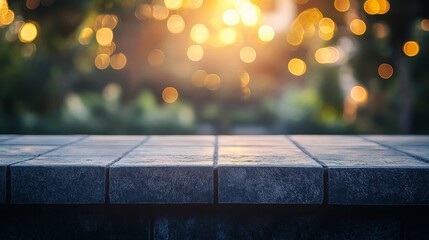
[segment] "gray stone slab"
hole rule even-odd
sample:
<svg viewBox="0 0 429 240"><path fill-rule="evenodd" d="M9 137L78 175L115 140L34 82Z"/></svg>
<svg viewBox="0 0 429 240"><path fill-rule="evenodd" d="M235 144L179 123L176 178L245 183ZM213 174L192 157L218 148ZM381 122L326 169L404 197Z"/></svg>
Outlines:
<svg viewBox="0 0 429 240"><path fill-rule="evenodd" d="M113 157L117 157L121 156L132 149L135 146L123 145L92 145L94 146L68 145L70 146L63 147L48 153L43 156L100 156Z"/></svg>
<svg viewBox="0 0 429 240"><path fill-rule="evenodd" d="M373 141L379 142L383 144L394 146L398 145L401 146L429 146L429 135L364 135L363 137L367 138Z"/></svg>
<svg viewBox="0 0 429 240"><path fill-rule="evenodd" d="M30 156L0 156L0 203L5 203L6 201L6 184L7 166L8 166L15 163L27 160L28 159L32 157Z"/></svg>
<svg viewBox="0 0 429 240"><path fill-rule="evenodd" d="M64 145L70 143L79 139L83 137L82 135L22 135L2 142L0 143L3 144L26 145Z"/></svg>
<svg viewBox="0 0 429 240"><path fill-rule="evenodd" d="M0 134L0 142L11 139L17 136L18 135L12 135Z"/></svg>
<svg viewBox="0 0 429 240"><path fill-rule="evenodd" d="M293 147L294 146L285 136L279 135L222 135L218 137L218 142L219 146L270 146L277 145Z"/></svg>
<svg viewBox="0 0 429 240"><path fill-rule="evenodd" d="M184 136L176 136L172 135L164 136L154 135L156 136L151 136L149 140L144 144L147 146L153 146L151 145L160 146L214 146L215 140L215 136L204 135Z"/></svg>
<svg viewBox="0 0 429 240"><path fill-rule="evenodd" d="M11 166L11 203L18 204L99 204L105 203L105 190L106 166L116 158L112 157L98 157L64 156L58 157L52 156L38 158L20 163Z"/></svg>
<svg viewBox="0 0 429 240"><path fill-rule="evenodd" d="M114 146L123 145L127 145L134 146L140 143L147 138L146 136L128 135L91 135L81 141L74 143L73 145L95 146L99 145L104 146L116 145Z"/></svg>
<svg viewBox="0 0 429 240"><path fill-rule="evenodd" d="M177 154L163 155L163 151L152 155L143 154L139 155L134 152L112 165L110 169L110 196L111 202L116 204L139 203L213 203L213 149L207 150L207 154L198 154L190 152L188 148L185 152L178 152Z"/></svg>
<svg viewBox="0 0 429 240"><path fill-rule="evenodd" d="M429 204L429 165L399 152L379 145L356 136L292 136L292 138L305 148L312 155L327 166L328 171L329 204L376 205ZM323 141L325 144L316 144ZM356 143L350 146L350 142Z"/></svg>
<svg viewBox="0 0 429 240"><path fill-rule="evenodd" d="M56 148L57 146L36 145L0 145L0 156L36 156L52 150Z"/></svg>
<svg viewBox="0 0 429 240"><path fill-rule="evenodd" d="M266 204L321 204L323 200L323 169L319 164L292 145L288 144L284 146L267 146L263 144L262 145L242 146L219 146L218 161L218 193L219 203Z"/></svg>

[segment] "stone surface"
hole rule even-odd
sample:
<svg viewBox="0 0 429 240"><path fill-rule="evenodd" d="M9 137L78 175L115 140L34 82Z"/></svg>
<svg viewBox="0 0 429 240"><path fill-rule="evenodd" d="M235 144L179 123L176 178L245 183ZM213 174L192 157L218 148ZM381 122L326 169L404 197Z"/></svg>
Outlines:
<svg viewBox="0 0 429 240"><path fill-rule="evenodd" d="M327 166L328 170L328 174L329 204L376 205L429 204L429 165L399 152L379 145L356 136L292 136L292 138L305 148L312 155Z"/></svg>
<svg viewBox="0 0 429 240"><path fill-rule="evenodd" d="M224 143L219 145L218 156L218 193L219 203L252 204L321 204L323 200L323 168L317 163L303 153L296 147L287 138L278 136L264 136L261 145L258 146L257 137L252 136L248 139L243 136L220 136L218 141ZM231 140L234 138L243 145L238 146ZM239 137L244 139L239 141ZM274 145L267 145L269 143Z"/></svg>
<svg viewBox="0 0 429 240"><path fill-rule="evenodd" d="M11 166L11 203L24 204L101 204L105 202L106 166L116 158L112 157L99 157L65 156L60 157L50 156L45 156L16 164Z"/></svg>
<svg viewBox="0 0 429 240"><path fill-rule="evenodd" d="M43 156L55 156L59 157L64 156L96 156L115 157L119 157L131 150L135 146L125 145L98 145L90 146L74 145L70 145L55 150L48 153Z"/></svg>
<svg viewBox="0 0 429 240"><path fill-rule="evenodd" d="M143 145L133 151L125 157L111 166L110 171L110 198L112 203L209 203L213 203L213 147L183 147L149 146Z"/></svg>
<svg viewBox="0 0 429 240"><path fill-rule="evenodd" d="M6 183L7 167L12 164L19 162L24 161L32 157L30 156L0 156L0 203L5 203L6 201Z"/></svg>
<svg viewBox="0 0 429 240"><path fill-rule="evenodd" d="M167 136L151 136L149 140L144 144L147 146L153 146L151 145L160 146L213 146L215 141L215 137L214 136L204 135L198 136L200 135L194 136L179 136L169 135Z"/></svg>
<svg viewBox="0 0 429 240"><path fill-rule="evenodd" d="M9 140L7 140L0 143L2 144L27 145L63 145L74 142L75 141L83 137L82 135L70 135L66 136L62 135L42 135L44 136L36 135L21 135L23 136L18 136Z"/></svg>
<svg viewBox="0 0 429 240"><path fill-rule="evenodd" d="M292 147L294 146L285 136L279 135L225 135L221 135L223 136L219 136L218 140L219 142L219 146L272 146L276 145Z"/></svg>
<svg viewBox="0 0 429 240"><path fill-rule="evenodd" d="M386 145L403 152L422 158L427 162L429 162L429 135L421 135L413 136L409 135L395 136L394 137L385 135L383 136L377 136L371 135L373 136L363 136L373 141Z"/></svg>
<svg viewBox="0 0 429 240"><path fill-rule="evenodd" d="M133 136L113 135L92 135L80 141L73 144L73 145L94 146L120 146L125 145L130 146L134 146L140 143L146 139L148 137L144 136Z"/></svg>
<svg viewBox="0 0 429 240"><path fill-rule="evenodd" d="M56 146L36 145L0 145L0 156L36 156L52 150L56 148Z"/></svg>

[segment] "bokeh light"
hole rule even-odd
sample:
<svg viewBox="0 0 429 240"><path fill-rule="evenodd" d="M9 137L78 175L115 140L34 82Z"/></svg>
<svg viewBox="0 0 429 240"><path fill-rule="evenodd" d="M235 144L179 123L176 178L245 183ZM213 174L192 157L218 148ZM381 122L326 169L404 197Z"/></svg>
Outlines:
<svg viewBox="0 0 429 240"><path fill-rule="evenodd" d="M35 24L31 22L27 22L21 26L19 33L19 39L24 43L28 43L34 41L38 34L38 32L37 28Z"/></svg>
<svg viewBox="0 0 429 240"><path fill-rule="evenodd" d="M306 71L306 63L302 60L298 58L293 58L289 61L288 65L288 69L290 73L296 76L302 76Z"/></svg>
<svg viewBox="0 0 429 240"><path fill-rule="evenodd" d="M126 55L122 53L117 53L119 54L112 55L110 59L110 65L113 69L118 70L122 69L126 66L127 60Z"/></svg>
<svg viewBox="0 0 429 240"><path fill-rule="evenodd" d="M356 19L352 20L349 27L352 33L354 33L356 35L363 35L365 33L366 29L366 25L364 21L360 19Z"/></svg>
<svg viewBox="0 0 429 240"><path fill-rule="evenodd" d="M153 18L159 21L165 20L169 15L169 9L161 5L154 5L152 8L152 12Z"/></svg>
<svg viewBox="0 0 429 240"><path fill-rule="evenodd" d="M197 24L192 27L190 35L192 40L196 43L198 44L202 44L205 43L208 39L210 35L210 33L207 27L203 24Z"/></svg>
<svg viewBox="0 0 429 240"><path fill-rule="evenodd" d="M422 30L427 31L429 31L429 19L422 19L420 22L420 26Z"/></svg>
<svg viewBox="0 0 429 240"><path fill-rule="evenodd" d="M320 48L316 50L315 54L315 58L318 63L323 64L330 64L334 63L338 61L340 57L340 53L337 48L333 47L327 47L323 48Z"/></svg>
<svg viewBox="0 0 429 240"><path fill-rule="evenodd" d="M97 30L96 35L96 39L99 45L103 46L107 46L108 45L112 42L113 38L113 31L109 28L101 28Z"/></svg>
<svg viewBox="0 0 429 240"><path fill-rule="evenodd" d="M97 68L101 70L108 68L110 63L110 56L108 54L102 53L103 54L98 54L95 59L94 63L96 67Z"/></svg>
<svg viewBox="0 0 429 240"><path fill-rule="evenodd" d="M259 26L258 33L259 39L264 42L269 42L273 40L275 35L274 29L270 26L268 25L264 25L260 27Z"/></svg>
<svg viewBox="0 0 429 240"><path fill-rule="evenodd" d="M167 26L168 30L172 33L180 33L184 30L185 26L185 22L181 16L179 15L171 15L168 20L167 22Z"/></svg>
<svg viewBox="0 0 429 240"><path fill-rule="evenodd" d="M410 57L416 56L419 52L420 48L418 43L415 41L407 41L403 46L403 51L405 54L406 55Z"/></svg>
<svg viewBox="0 0 429 240"><path fill-rule="evenodd" d="M352 100L359 104L362 104L366 102L368 97L367 90L362 86L355 86L351 89L350 94L350 98L351 96Z"/></svg>
<svg viewBox="0 0 429 240"><path fill-rule="evenodd" d="M232 9L227 9L223 14L223 18L222 16L223 22L227 25L232 26L236 25L240 22L240 18L239 14L236 10Z"/></svg>
<svg viewBox="0 0 429 240"><path fill-rule="evenodd" d="M215 74L208 74L205 79L205 85L209 90L214 91L218 89L219 89L221 83L221 79L220 79L219 75Z"/></svg>
<svg viewBox="0 0 429 240"><path fill-rule="evenodd" d="M237 37L237 35L236 31L232 28L228 27L230 28L225 28L219 31L219 38L220 40L223 44L228 45L232 44L236 41Z"/></svg>
<svg viewBox="0 0 429 240"><path fill-rule="evenodd" d="M172 10L176 10L180 8L181 8L182 4L183 4L183 0L164 0L165 5L168 9Z"/></svg>
<svg viewBox="0 0 429 240"><path fill-rule="evenodd" d="M89 44L92 36L94 32L91 28L84 28L80 33L78 40L80 44L85 45Z"/></svg>
<svg viewBox="0 0 429 240"><path fill-rule="evenodd" d="M389 79L393 74L393 67L389 64L385 63L381 63L378 69L378 73L381 78L385 79Z"/></svg>
<svg viewBox="0 0 429 240"><path fill-rule="evenodd" d="M170 104L176 102L179 96L178 91L173 87L167 87L163 90L162 95L163 101Z"/></svg>
<svg viewBox="0 0 429 240"><path fill-rule="evenodd" d="M189 60L194 61L194 62L199 61L203 58L204 54L204 52L203 48L199 45L193 45L189 47L187 51L187 55L189 59Z"/></svg>
<svg viewBox="0 0 429 240"><path fill-rule="evenodd" d="M334 6L337 11L342 12L347 12L345 11L349 10L350 6L350 1L348 0L334 0Z"/></svg>
<svg viewBox="0 0 429 240"><path fill-rule="evenodd" d="M247 46L245 47L243 47L240 52L240 59L245 63L251 63L255 61L256 57L256 52L254 48Z"/></svg>

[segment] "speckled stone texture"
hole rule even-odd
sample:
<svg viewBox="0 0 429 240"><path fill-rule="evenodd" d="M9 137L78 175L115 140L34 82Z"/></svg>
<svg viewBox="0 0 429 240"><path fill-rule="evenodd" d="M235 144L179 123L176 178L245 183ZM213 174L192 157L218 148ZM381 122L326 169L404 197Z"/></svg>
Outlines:
<svg viewBox="0 0 429 240"><path fill-rule="evenodd" d="M11 203L24 204L101 204L105 202L105 191L106 165L114 159L100 159L96 157L91 158L87 157L65 157L61 158L55 157L40 157L33 160L20 163L11 166Z"/></svg>
<svg viewBox="0 0 429 240"><path fill-rule="evenodd" d="M284 136L219 136L218 169L218 193L219 203L284 204L321 204L323 200L323 168L312 159L303 153L290 141Z"/></svg>
<svg viewBox="0 0 429 240"><path fill-rule="evenodd" d="M393 205L416 204L429 204L429 164L392 149L384 147L357 136L292 136L293 139L317 159L325 164L328 169L328 204L356 205Z"/></svg>
<svg viewBox="0 0 429 240"><path fill-rule="evenodd" d="M141 146L135 149L125 157L111 166L110 171L110 197L111 203L116 204L155 203L167 204L172 203L182 203L186 204L201 203L213 203L213 193L214 189L213 170L214 136L153 136Z"/></svg>

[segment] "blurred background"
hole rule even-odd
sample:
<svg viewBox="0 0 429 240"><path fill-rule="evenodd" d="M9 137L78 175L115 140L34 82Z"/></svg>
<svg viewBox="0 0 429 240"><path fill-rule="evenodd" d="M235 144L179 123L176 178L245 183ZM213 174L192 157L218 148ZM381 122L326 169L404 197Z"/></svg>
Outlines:
<svg viewBox="0 0 429 240"><path fill-rule="evenodd" d="M429 1L419 0L210 0L0 0L0 133L53 134L85 133L92 134L264 134L329 133L360 134L429 133L429 34Z"/></svg>

